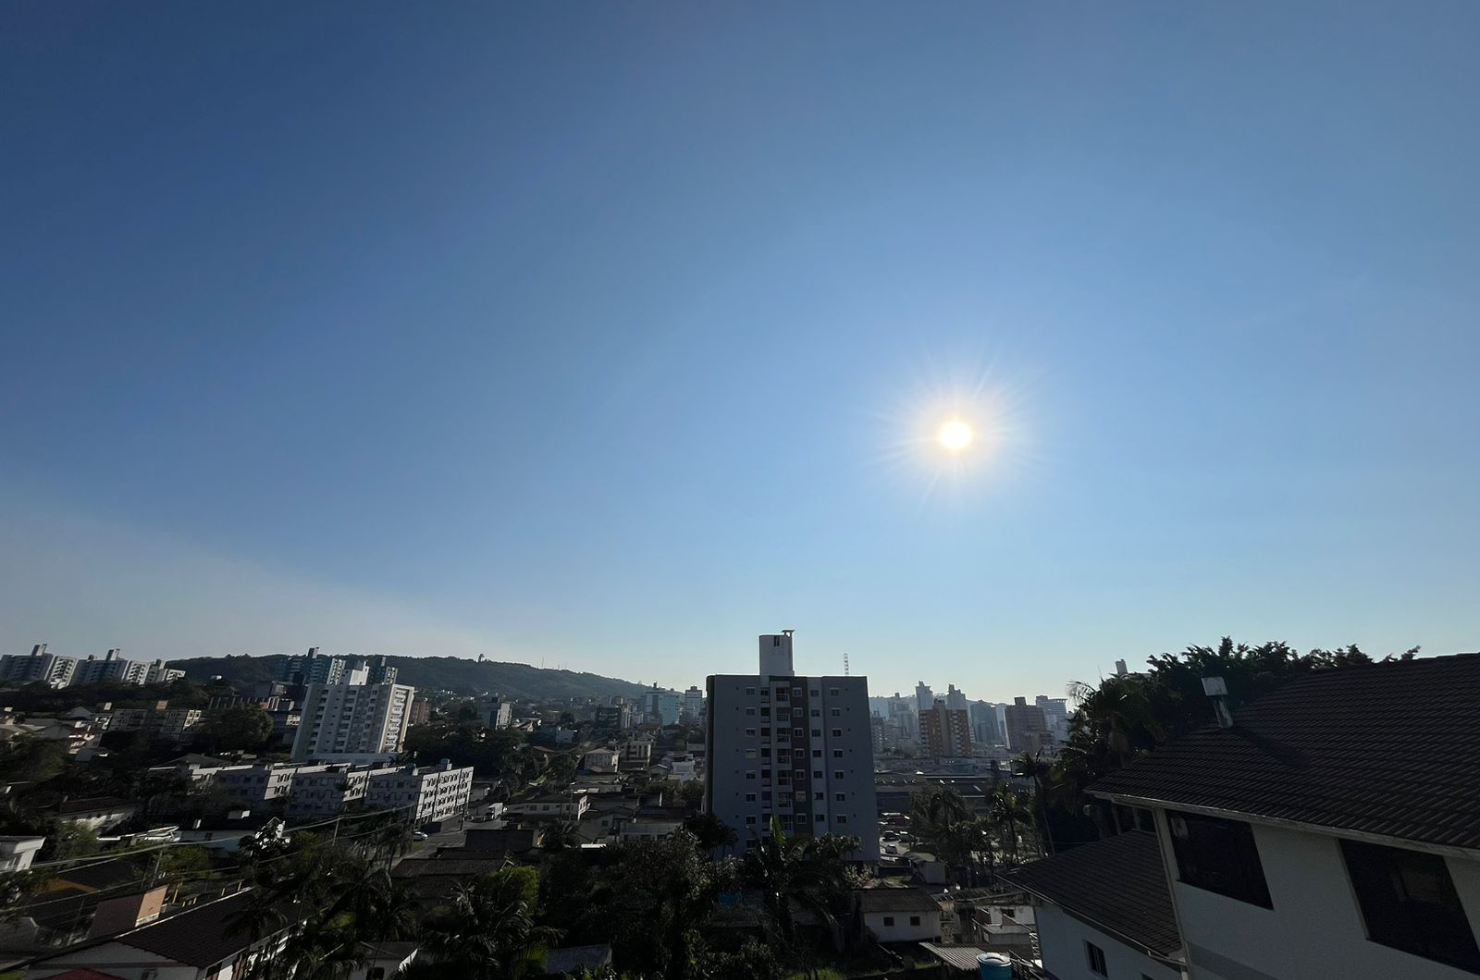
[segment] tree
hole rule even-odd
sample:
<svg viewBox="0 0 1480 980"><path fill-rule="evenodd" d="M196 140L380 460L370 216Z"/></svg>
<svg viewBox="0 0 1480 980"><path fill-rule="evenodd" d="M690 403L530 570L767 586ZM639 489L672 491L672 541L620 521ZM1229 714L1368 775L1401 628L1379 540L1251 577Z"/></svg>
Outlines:
<svg viewBox="0 0 1480 980"><path fill-rule="evenodd" d="M553 931L536 924L534 903L539 880L529 868L509 868L477 878L456 890L451 905L438 910L423 924L420 935L435 975L463 977L473 980L517 980L536 972L543 959L546 943L555 938Z"/></svg>
<svg viewBox="0 0 1480 980"><path fill-rule="evenodd" d="M259 706L251 704L239 704L212 712L207 716L205 729L218 751L249 750L261 748L273 735L273 722L271 716Z"/></svg>
<svg viewBox="0 0 1480 980"><path fill-rule="evenodd" d="M735 843L737 838L734 830L713 813L694 813L685 819L684 826L695 838L699 847L706 852Z"/></svg>
<svg viewBox="0 0 1480 980"><path fill-rule="evenodd" d="M764 908L786 948L807 960L809 973L813 972L808 951L799 941L792 911L794 905L809 912L826 927L836 949L840 952L846 946L848 922L856 883L846 858L860 846L859 838L832 834L816 837L789 837L778 819L773 818L769 836L760 838L756 847L747 851L740 867L741 881L760 891Z"/></svg>

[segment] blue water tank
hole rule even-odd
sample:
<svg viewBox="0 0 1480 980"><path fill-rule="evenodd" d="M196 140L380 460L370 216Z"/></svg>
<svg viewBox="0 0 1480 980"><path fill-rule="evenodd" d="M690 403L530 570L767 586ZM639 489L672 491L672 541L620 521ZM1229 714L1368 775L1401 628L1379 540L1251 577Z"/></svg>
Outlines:
<svg viewBox="0 0 1480 980"><path fill-rule="evenodd" d="M979 968L980 980L1011 980L1012 974L1011 961L1007 955L998 953L982 953L977 956L977 961Z"/></svg>

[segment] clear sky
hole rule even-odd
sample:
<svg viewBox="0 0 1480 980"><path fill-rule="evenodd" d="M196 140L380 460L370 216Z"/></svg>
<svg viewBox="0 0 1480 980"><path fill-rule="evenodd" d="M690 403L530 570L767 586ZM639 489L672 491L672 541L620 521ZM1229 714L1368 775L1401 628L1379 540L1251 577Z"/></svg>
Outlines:
<svg viewBox="0 0 1480 980"><path fill-rule="evenodd" d="M686 686L712 672L753 670L756 633L796 628L799 670L869 674L874 693L953 682L976 698L1062 692L1066 682L1219 636L1437 653L1480 649L1480 58L1480 5L1473 3L819 3L115 4L47 0L0 5L0 648L166 656L304 650L493 656ZM953 459L928 437L958 414L983 438Z"/></svg>

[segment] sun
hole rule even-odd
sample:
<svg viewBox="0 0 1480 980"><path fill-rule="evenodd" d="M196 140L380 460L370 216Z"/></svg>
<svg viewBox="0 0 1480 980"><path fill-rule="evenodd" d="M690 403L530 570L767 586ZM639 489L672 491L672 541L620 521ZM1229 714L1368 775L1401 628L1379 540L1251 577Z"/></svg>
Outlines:
<svg viewBox="0 0 1480 980"><path fill-rule="evenodd" d="M953 418L942 425L937 434L937 440L942 447L952 454L960 454L972 445L976 438L974 430L969 424L958 418Z"/></svg>

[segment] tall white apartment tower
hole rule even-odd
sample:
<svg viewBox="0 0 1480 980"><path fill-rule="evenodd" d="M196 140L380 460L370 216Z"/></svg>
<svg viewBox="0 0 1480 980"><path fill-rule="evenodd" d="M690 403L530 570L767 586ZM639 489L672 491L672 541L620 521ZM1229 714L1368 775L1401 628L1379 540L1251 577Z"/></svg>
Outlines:
<svg viewBox="0 0 1480 980"><path fill-rule="evenodd" d="M704 807L735 831L737 840L728 853L742 853L770 835L773 816L791 836L819 836L831 832L856 836L861 842L854 859L872 862L878 860L879 846L867 677L801 676L794 674L790 631L760 637L759 669L757 675L715 675L707 678L708 709L706 731L708 759Z"/></svg>
<svg viewBox="0 0 1480 980"><path fill-rule="evenodd" d="M390 683L362 685L310 683L301 706L302 717L292 752L293 761L315 760L329 762L370 763L387 761L399 753L408 723L414 687Z"/></svg>

